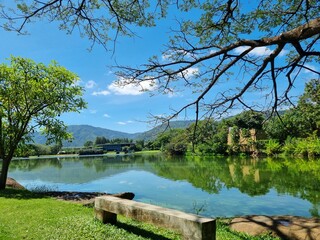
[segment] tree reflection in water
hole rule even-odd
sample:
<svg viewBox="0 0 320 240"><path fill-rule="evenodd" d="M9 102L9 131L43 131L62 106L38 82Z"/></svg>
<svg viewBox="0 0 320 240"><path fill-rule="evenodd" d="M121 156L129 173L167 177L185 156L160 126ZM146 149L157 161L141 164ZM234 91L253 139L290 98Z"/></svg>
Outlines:
<svg viewBox="0 0 320 240"><path fill-rule="evenodd" d="M209 194L218 194L226 190L237 189L242 193L250 197L263 196L274 190L279 194L287 195L309 201L313 205L309 211L311 216L319 216L320 202L320 160L314 159L308 160L296 158L295 159L285 158L266 158L262 159L254 158L224 157L209 157L191 156L175 158L162 155L141 154L141 155L110 156L62 158L32 159L14 160L10 167L10 175L15 176L18 180L29 179L27 180L40 179L45 182L56 182L68 184L78 184L90 182L131 171L149 172L163 178L175 181L182 181L190 183L195 188L197 188Z"/></svg>

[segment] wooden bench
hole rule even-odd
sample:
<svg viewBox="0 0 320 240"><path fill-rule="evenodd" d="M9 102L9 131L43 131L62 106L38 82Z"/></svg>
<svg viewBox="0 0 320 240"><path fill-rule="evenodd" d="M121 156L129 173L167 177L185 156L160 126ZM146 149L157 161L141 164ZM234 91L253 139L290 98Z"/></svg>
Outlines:
<svg viewBox="0 0 320 240"><path fill-rule="evenodd" d="M207 218L192 214L188 214L183 212L153 205L120 198L111 196L95 197L95 217L104 223L109 223L113 224L116 223L118 214L141 221L151 223L163 227L175 230L182 234L184 239L193 240L215 240L216 232L216 224L215 219Z"/></svg>

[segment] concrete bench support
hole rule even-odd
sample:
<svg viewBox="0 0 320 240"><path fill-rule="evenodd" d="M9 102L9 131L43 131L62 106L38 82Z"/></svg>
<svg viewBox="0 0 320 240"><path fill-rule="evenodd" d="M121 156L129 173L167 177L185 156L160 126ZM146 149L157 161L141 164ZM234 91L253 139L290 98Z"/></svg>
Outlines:
<svg viewBox="0 0 320 240"><path fill-rule="evenodd" d="M115 223L117 220L117 214L118 214L141 221L151 223L155 225L175 230L181 233L186 240L215 240L216 230L216 224L215 219L207 218L174 210L153 205L119 198L111 196L103 196L95 198L95 217L105 223Z"/></svg>

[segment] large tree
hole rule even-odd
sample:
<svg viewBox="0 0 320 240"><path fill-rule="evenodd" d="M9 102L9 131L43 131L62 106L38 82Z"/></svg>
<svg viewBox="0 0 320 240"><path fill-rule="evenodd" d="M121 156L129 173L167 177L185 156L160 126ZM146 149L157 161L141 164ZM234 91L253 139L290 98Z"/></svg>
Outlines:
<svg viewBox="0 0 320 240"><path fill-rule="evenodd" d="M120 34L134 34L129 28L135 24L141 26L154 26L158 17L165 17L168 12L182 12L182 15L177 15L177 28L173 29L168 44L162 53L162 57L151 57L146 63L139 66L120 66L118 73L120 85L148 81L158 88L159 92L170 93L183 89L193 89L193 98L188 104L175 110L163 119L169 119L178 115L188 108L195 108L196 118L218 116L233 108L243 108L249 110L276 110L283 105L296 103L292 90L306 71L313 74L319 80L319 61L320 53L318 49L320 38L320 0L259 0L255 1L239 0L225 0L197 1L189 0L175 1L160 0L153 2L145 0L122 0L118 1L100 0L58 0L30 1L20 1L16 8L9 9L5 4L2 9L2 17L7 20L3 26L7 29L22 32L28 22L46 18L51 21L59 21L61 28L71 32L76 28L94 42L98 42L107 48L108 41L115 38Z"/></svg>
<svg viewBox="0 0 320 240"><path fill-rule="evenodd" d="M85 107L85 103L81 96L83 91L82 87L77 85L78 77L73 73L53 62L47 66L41 63L36 63L31 60L18 57L11 57L10 65L4 64L0 64L0 155L2 166L0 176L0 189L4 189L10 163L16 151L20 145L30 141L33 132L40 130L47 136L48 142L60 142L64 139L70 139L71 135L66 132L66 127L59 117L62 113L71 112L76 112Z"/></svg>
<svg viewBox="0 0 320 240"><path fill-rule="evenodd" d="M118 74L121 79L118 84L149 81L157 85L160 92L174 92L182 89L193 89L194 99L187 104L169 114L165 120L176 116L189 108L195 108L196 119L203 117L219 117L227 111L233 109L241 109L257 111L269 111L276 112L281 107L296 103L297 99L291 91L299 81L303 81L303 74L307 73L315 75L318 81L320 75L319 64L320 53L319 49L320 37L320 2L316 0L307 0L251 1L250 6L247 1L233 0L201 1L186 6L186 10L191 11L198 7L198 12L194 12L198 18L194 20L194 18L181 22L180 27L172 37L162 54L162 58L156 57L150 58L148 62L138 67L127 66L127 67L120 66Z"/></svg>
<svg viewBox="0 0 320 240"><path fill-rule="evenodd" d="M304 128L310 133L316 131L317 136L320 136L320 83L319 79L312 79L306 84L304 93L303 93L299 99L298 105L297 109L299 114L304 118L306 122L308 127Z"/></svg>

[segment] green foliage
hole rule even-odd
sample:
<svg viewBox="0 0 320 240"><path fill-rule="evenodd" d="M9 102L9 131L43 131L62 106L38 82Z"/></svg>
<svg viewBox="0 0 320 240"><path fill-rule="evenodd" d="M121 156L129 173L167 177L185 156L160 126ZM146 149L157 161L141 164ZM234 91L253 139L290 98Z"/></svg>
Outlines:
<svg viewBox="0 0 320 240"><path fill-rule="evenodd" d="M137 140L135 143L135 151L142 151L145 147L145 141L143 140Z"/></svg>
<svg viewBox="0 0 320 240"><path fill-rule="evenodd" d="M2 17L8 20L1 26L8 30L15 30L28 22L43 18L47 19L51 22L54 21L58 22L59 29L66 31L69 35L76 29L80 36L87 38L94 43L102 44L106 48L107 43L113 38L114 34L132 36L133 32L128 28L132 24L140 26L150 27L154 25L154 19L165 15L167 7L167 2L162 2L154 9L149 9L150 5L149 1L136 2L120 1L115 1L108 4L104 1L100 0L84 1L79 2L69 1L55 1L51 2L31 1L23 3L17 3L16 6L12 5L7 6L4 4L0 5L2 11L6 13ZM30 19L22 24L24 17ZM32 16L36 16L35 20ZM16 19L14 22L12 19Z"/></svg>
<svg viewBox="0 0 320 240"><path fill-rule="evenodd" d="M101 149L82 149L80 150L79 151L79 155L99 155L104 153L105 152Z"/></svg>
<svg viewBox="0 0 320 240"><path fill-rule="evenodd" d="M19 146L20 147L16 150L15 155L17 157L26 157L31 156L50 155L54 155L58 153L61 149L61 145L59 144L50 145L34 144L23 144Z"/></svg>
<svg viewBox="0 0 320 240"><path fill-rule="evenodd" d="M288 154L293 154L303 156L310 156L308 157L320 156L320 140L317 136L313 136L303 139L293 139L287 143L287 140L283 148L284 152Z"/></svg>
<svg viewBox="0 0 320 240"><path fill-rule="evenodd" d="M180 131L182 130L172 129L169 131L167 131L159 134L155 140L153 141L153 145L156 149L160 149L163 150L166 145L170 143L171 140L178 131Z"/></svg>
<svg viewBox="0 0 320 240"><path fill-rule="evenodd" d="M180 141L173 141L166 145L164 150L166 150L164 151L171 155L184 155L186 153L187 149L187 144L179 142Z"/></svg>
<svg viewBox="0 0 320 240"><path fill-rule="evenodd" d="M289 155L294 154L296 147L296 142L297 142L295 138L288 137L285 141L283 146L282 147L282 151L283 151L285 155Z"/></svg>
<svg viewBox="0 0 320 240"><path fill-rule="evenodd" d="M278 141L274 139L271 139L267 141L265 145L265 153L268 155L274 155L280 153L281 146L279 142Z"/></svg>
<svg viewBox="0 0 320 240"><path fill-rule="evenodd" d="M186 136L185 131L181 129L178 129L173 132L171 132L171 137L169 142L165 145L164 146L164 151L169 154L172 155L183 155L186 153L188 145L188 142Z"/></svg>
<svg viewBox="0 0 320 240"><path fill-rule="evenodd" d="M70 134L66 131L66 127L59 118L60 115L67 112L78 112L87 105L82 98L82 87L77 85L78 77L73 73L53 62L47 66L41 63L36 63L31 60L18 57L10 57L10 65L4 64L0 64L0 156L3 160L2 169L0 177L0 189L5 187L5 182L8 169L11 160L14 155L17 148L26 142L31 140L30 135L40 128L46 136L49 143L60 142L65 139L71 139Z"/></svg>
<svg viewBox="0 0 320 240"><path fill-rule="evenodd" d="M320 102L320 83L319 79L313 79L306 83L304 93L299 99L297 111L300 113L305 122L305 125L304 130L308 132L308 133L312 133L316 131L316 135L320 137L320 106L319 108Z"/></svg>
<svg viewBox="0 0 320 240"><path fill-rule="evenodd" d="M230 128L229 133L231 137L231 143L228 147L228 153L232 155L232 154L239 153L240 151L240 146L239 142L240 138L240 129L236 126L234 126Z"/></svg>
<svg viewBox="0 0 320 240"><path fill-rule="evenodd" d="M92 141L88 140L90 141L86 141L84 144L84 147L89 148L89 147L93 147L93 145L94 145Z"/></svg>
<svg viewBox="0 0 320 240"><path fill-rule="evenodd" d="M227 147L227 139L228 129L227 125L225 121L216 122L211 119L207 119L198 122L196 127L196 131L194 133L195 127L195 123L190 125L191 126L186 129L186 133L190 142L195 145L195 152L205 155L208 154L225 154Z"/></svg>
<svg viewBox="0 0 320 240"><path fill-rule="evenodd" d="M287 110L282 116L278 117L274 117L267 121L263 128L270 138L278 139L282 143L288 138L306 138L315 133L319 138L320 130L320 109L319 105L320 99L320 84L319 80L313 79L306 83L303 95L299 98L298 107Z"/></svg>
<svg viewBox="0 0 320 240"><path fill-rule="evenodd" d="M231 124L232 125L234 125L240 128L241 129L258 129L256 130L262 129L262 124L265 119L264 115L262 113L251 111L243 111L243 112L228 120Z"/></svg>
<svg viewBox="0 0 320 240"><path fill-rule="evenodd" d="M95 145L105 144L109 142L107 140L104 136L100 137L102 136L97 136L99 137L96 137L94 144Z"/></svg>

